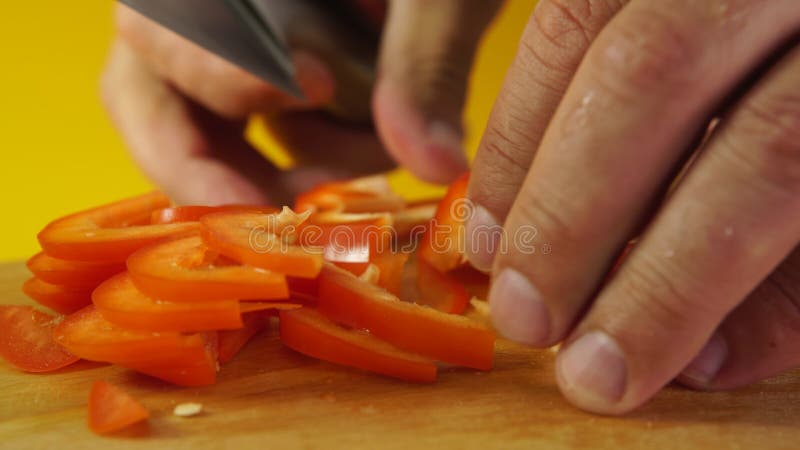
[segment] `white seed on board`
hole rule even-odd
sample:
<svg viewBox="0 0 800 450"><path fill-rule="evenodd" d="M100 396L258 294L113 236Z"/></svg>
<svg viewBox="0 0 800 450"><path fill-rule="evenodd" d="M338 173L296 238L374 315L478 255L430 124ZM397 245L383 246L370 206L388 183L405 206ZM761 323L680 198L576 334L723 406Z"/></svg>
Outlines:
<svg viewBox="0 0 800 450"><path fill-rule="evenodd" d="M174 407L173 414L180 417L189 417L194 416L200 414L203 410L203 406L201 403L187 402L185 403L180 403Z"/></svg>

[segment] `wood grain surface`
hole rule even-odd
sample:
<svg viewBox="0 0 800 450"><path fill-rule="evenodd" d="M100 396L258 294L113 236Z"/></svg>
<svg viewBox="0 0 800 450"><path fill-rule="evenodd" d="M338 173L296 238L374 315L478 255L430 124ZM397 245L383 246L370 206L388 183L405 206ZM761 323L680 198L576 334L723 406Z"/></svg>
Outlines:
<svg viewBox="0 0 800 450"><path fill-rule="evenodd" d="M239 357L221 369L218 385L204 388L179 388L119 368L85 362L53 374L23 374L0 361L0 449L150 448L157 449L268 449L319 448L554 449L577 448L622 449L627 448L674 449L800 449L800 370L733 392L706 393L670 386L643 408L623 418L600 417L582 412L567 404L559 394L553 378L553 353L546 350L531 350L502 341L498 342L495 369L487 374L461 369L442 369L439 381L432 385L413 385L312 360L281 346L274 330L252 341ZM91 382L101 379L123 386L153 412L148 423L111 437L94 436L86 427L86 403ZM0 303L30 303L18 290L27 273L22 264L0 265ZM172 415L173 405L189 401L203 403L205 412L189 419Z"/></svg>

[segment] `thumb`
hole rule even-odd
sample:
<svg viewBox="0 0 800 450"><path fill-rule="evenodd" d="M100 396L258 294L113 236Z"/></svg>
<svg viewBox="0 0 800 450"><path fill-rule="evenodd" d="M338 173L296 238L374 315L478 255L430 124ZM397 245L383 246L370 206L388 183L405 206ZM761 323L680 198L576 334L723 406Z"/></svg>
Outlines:
<svg viewBox="0 0 800 450"><path fill-rule="evenodd" d="M390 4L380 55L378 78L373 99L373 107L377 129L390 154L413 173L426 181L441 183L449 182L469 168L462 147L463 127L461 118L469 75L475 51L483 32L493 17L500 4L501 0L394 0Z"/></svg>

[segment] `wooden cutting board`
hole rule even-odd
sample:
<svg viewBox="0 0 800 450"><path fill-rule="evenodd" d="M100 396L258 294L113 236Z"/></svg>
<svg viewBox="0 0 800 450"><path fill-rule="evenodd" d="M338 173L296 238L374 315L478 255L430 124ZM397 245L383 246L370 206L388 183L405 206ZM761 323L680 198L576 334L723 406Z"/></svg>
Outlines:
<svg viewBox="0 0 800 450"><path fill-rule="evenodd" d="M644 408L622 419L585 414L566 403L559 394L553 376L553 353L547 350L530 350L504 341L498 342L495 369L487 373L458 369L443 369L438 382L432 385L413 385L319 362L283 348L273 331L251 342L239 357L221 369L218 385L204 388L178 388L123 369L84 362L55 374L23 374L0 361L0 449L146 448L162 449L249 448L279 449L290 448L429 448L444 449L493 448L560 449L564 448L733 449L800 449L800 370L733 392L711 393L694 392L678 387L668 387ZM153 412L149 423L112 437L100 437L89 432L85 424L87 395L92 382L101 379L122 385ZM18 290L27 274L22 264L0 265L0 303L29 303ZM201 402L206 412L190 419L172 416L173 405L186 401Z"/></svg>

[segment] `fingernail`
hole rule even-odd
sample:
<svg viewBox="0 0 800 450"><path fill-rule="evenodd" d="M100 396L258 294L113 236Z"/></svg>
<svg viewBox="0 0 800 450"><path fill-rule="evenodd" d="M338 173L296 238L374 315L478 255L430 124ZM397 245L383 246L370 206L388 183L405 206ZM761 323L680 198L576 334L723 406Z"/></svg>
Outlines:
<svg viewBox="0 0 800 450"><path fill-rule="evenodd" d="M319 59L308 52L300 51L295 51L292 55L292 60L295 67L297 82L306 97L306 102L311 105L318 105L327 103L333 98L335 89L335 80L326 64Z"/></svg>
<svg viewBox="0 0 800 450"><path fill-rule="evenodd" d="M560 352L556 362L556 370L562 390L572 398L577 398L583 404L610 404L618 402L622 397L625 391L627 380L627 371L625 359L621 350L614 340L603 331L592 331L585 334L573 342Z"/></svg>
<svg viewBox="0 0 800 450"><path fill-rule="evenodd" d="M462 134L454 127L444 121L434 120L428 124L426 136L429 153L434 157L449 166L456 176L464 172L468 169L468 164L462 143Z"/></svg>
<svg viewBox="0 0 800 450"><path fill-rule="evenodd" d="M489 295L489 301L491 317L495 327L502 335L511 340L532 346L543 345L549 334L549 314L540 293L525 276L513 269L507 268L501 271L492 284Z"/></svg>
<svg viewBox="0 0 800 450"><path fill-rule="evenodd" d="M466 161L466 158L463 152L462 141L462 137L461 133L457 132L455 128L443 121L435 120L427 126L427 137L430 145L437 146L450 152L459 159Z"/></svg>
<svg viewBox="0 0 800 450"><path fill-rule="evenodd" d="M475 269L485 272L490 272L492 267L493 261L501 243L502 233L502 228L489 211L481 205L475 204L472 210L472 215L468 219L465 225L466 241L465 253L469 261Z"/></svg>
<svg viewBox="0 0 800 450"><path fill-rule="evenodd" d="M721 368L727 357L728 353L727 341L716 331L695 358L684 370L681 375L694 383L701 385L706 385L713 380Z"/></svg>

